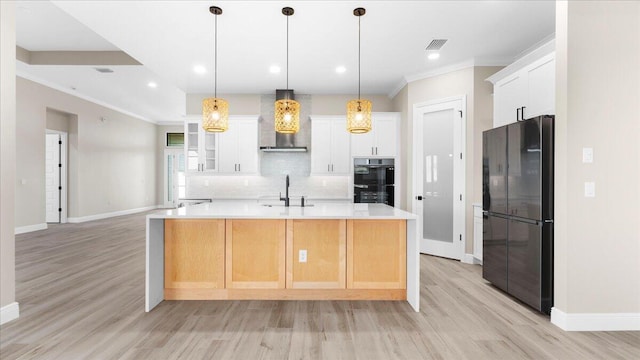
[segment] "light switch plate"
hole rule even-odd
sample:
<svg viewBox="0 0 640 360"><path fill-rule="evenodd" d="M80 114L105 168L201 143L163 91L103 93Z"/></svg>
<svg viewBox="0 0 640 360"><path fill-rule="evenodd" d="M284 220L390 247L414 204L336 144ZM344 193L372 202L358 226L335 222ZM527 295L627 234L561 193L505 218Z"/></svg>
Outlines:
<svg viewBox="0 0 640 360"><path fill-rule="evenodd" d="M302 263L306 263L307 261L307 251L306 249L304 250L299 250L299 262Z"/></svg>
<svg viewBox="0 0 640 360"><path fill-rule="evenodd" d="M593 163L593 148L583 148L582 155L582 162L585 163Z"/></svg>
<svg viewBox="0 0 640 360"><path fill-rule="evenodd" d="M584 196L587 197L595 197L595 183L593 182L585 182L584 185Z"/></svg>

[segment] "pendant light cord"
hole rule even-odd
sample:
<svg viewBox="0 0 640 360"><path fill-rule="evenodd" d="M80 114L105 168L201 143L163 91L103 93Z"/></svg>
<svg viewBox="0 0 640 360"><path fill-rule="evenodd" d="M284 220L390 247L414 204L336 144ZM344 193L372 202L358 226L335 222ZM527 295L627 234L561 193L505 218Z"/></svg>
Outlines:
<svg viewBox="0 0 640 360"><path fill-rule="evenodd" d="M360 85L361 79L361 29L360 24L361 20L361 16L358 16L358 98L360 101L361 95L361 83Z"/></svg>
<svg viewBox="0 0 640 360"><path fill-rule="evenodd" d="M214 41L214 98L217 98L217 19L218 15L217 14L215 15L214 28L215 32Z"/></svg>
<svg viewBox="0 0 640 360"><path fill-rule="evenodd" d="M287 16L286 25L286 69L287 67L286 74L286 89L289 90L288 82L289 78L288 66L289 62L289 16Z"/></svg>

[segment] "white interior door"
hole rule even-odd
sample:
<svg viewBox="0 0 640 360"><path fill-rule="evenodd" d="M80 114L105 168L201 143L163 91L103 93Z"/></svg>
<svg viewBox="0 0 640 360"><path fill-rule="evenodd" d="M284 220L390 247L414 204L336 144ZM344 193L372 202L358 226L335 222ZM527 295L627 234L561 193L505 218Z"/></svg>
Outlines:
<svg viewBox="0 0 640 360"><path fill-rule="evenodd" d="M414 158L415 162L414 183L414 210L418 215L421 240L420 249L421 253L462 260L464 245L464 178L463 147L464 141L463 114L464 99L457 99L414 107Z"/></svg>
<svg viewBox="0 0 640 360"><path fill-rule="evenodd" d="M46 223L59 223L61 214L61 201L61 181L60 153L61 149L60 142L60 134L46 134L46 150L45 173L46 212Z"/></svg>
<svg viewBox="0 0 640 360"><path fill-rule="evenodd" d="M166 208L172 208L176 207L178 203L178 199L185 198L186 196L185 160L185 153L180 149L165 149L164 174L165 181L164 194L164 201L163 206Z"/></svg>

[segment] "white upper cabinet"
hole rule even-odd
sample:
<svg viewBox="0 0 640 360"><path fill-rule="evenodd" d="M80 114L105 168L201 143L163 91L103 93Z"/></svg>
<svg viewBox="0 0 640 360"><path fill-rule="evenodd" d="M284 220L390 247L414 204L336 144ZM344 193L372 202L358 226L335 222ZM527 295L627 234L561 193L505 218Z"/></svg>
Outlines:
<svg viewBox="0 0 640 360"><path fill-rule="evenodd" d="M311 116L311 173L318 175L347 175L350 171L350 135L346 129L346 117L342 116Z"/></svg>
<svg viewBox="0 0 640 360"><path fill-rule="evenodd" d="M186 168L186 172L213 172L218 170L217 167L217 141L216 134L204 131L201 125L201 118L197 117L190 117L185 122L185 152L187 161Z"/></svg>
<svg viewBox="0 0 640 360"><path fill-rule="evenodd" d="M247 117L231 116L229 123L229 127L227 131L218 134L219 148L218 154L219 166L219 172L225 174L254 174L258 173L258 121L257 117Z"/></svg>
<svg viewBox="0 0 640 360"><path fill-rule="evenodd" d="M206 132L201 125L201 118L194 116L187 119L185 123L185 151L187 162L186 170L191 173L206 172L254 174L258 172L258 116L230 116L228 131L221 133Z"/></svg>
<svg viewBox="0 0 640 360"><path fill-rule="evenodd" d="M487 79L494 84L494 127L496 127L542 115L555 115L555 53L552 52L540 57L539 53L550 49L547 43L542 49L533 55L538 57L528 62L526 57L509 66Z"/></svg>
<svg viewBox="0 0 640 360"><path fill-rule="evenodd" d="M364 134L351 134L351 154L355 157L393 157L397 156L398 136L398 128L400 120L400 113L372 113L372 130Z"/></svg>

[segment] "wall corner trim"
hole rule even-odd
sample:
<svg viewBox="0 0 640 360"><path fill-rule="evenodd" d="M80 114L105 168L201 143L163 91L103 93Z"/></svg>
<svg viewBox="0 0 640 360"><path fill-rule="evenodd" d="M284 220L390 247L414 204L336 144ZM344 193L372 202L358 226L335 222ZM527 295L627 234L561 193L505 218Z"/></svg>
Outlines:
<svg viewBox="0 0 640 360"><path fill-rule="evenodd" d="M68 220L69 223L79 223L96 220L104 219L119 216L132 214L152 210L157 209L159 205L154 205L150 206L131 209L99 214L85 216L79 217L69 217Z"/></svg>
<svg viewBox="0 0 640 360"><path fill-rule="evenodd" d="M42 223L40 224L36 224L24 226L16 227L14 231L15 235L32 232L41 230L45 230L49 228L48 227L47 223Z"/></svg>
<svg viewBox="0 0 640 360"><path fill-rule="evenodd" d="M554 307L551 310L551 323L566 331L640 331L640 313L566 313Z"/></svg>
<svg viewBox="0 0 640 360"><path fill-rule="evenodd" d="M2 325L13 320L17 319L19 316L19 303L15 302L14 302L0 308L0 325Z"/></svg>

